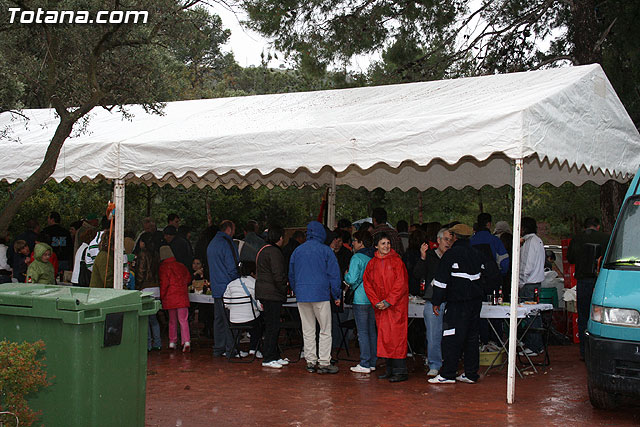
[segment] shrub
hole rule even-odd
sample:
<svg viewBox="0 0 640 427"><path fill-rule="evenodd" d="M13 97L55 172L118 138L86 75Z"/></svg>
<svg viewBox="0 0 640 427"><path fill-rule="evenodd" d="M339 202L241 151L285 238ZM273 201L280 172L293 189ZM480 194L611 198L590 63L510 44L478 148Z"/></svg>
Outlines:
<svg viewBox="0 0 640 427"><path fill-rule="evenodd" d="M15 416L19 419L20 426L31 426L41 414L30 409L27 403L26 397L40 389L49 385L47 381L43 363L44 357L40 354L44 351L45 345L43 341L38 341L34 343L18 343L6 341L0 341L0 411L12 413L16 415L0 414L0 426L3 422L8 426L15 426Z"/></svg>

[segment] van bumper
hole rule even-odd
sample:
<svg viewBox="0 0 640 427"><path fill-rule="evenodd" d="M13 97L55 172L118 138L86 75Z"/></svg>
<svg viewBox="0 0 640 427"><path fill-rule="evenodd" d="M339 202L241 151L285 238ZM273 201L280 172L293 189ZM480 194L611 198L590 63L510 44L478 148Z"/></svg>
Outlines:
<svg viewBox="0 0 640 427"><path fill-rule="evenodd" d="M592 386L607 392L636 397L640 397L640 342L609 339L592 335L587 332L586 361L589 381Z"/></svg>

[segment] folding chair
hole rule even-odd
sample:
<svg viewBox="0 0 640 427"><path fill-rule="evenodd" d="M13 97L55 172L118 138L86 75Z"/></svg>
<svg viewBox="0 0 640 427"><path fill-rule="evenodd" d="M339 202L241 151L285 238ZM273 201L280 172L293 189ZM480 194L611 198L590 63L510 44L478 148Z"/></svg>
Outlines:
<svg viewBox="0 0 640 427"><path fill-rule="evenodd" d="M339 355L342 349L344 348L348 357L351 357L348 346L347 337L349 330L356 331L356 326L355 319L349 319L341 320L340 313L334 312L336 320L338 325L338 329L340 332L340 337L341 341L336 354L336 359L339 359ZM350 359L341 359L344 360L357 361Z"/></svg>
<svg viewBox="0 0 640 427"><path fill-rule="evenodd" d="M235 358L234 356L238 351L238 345L243 332L249 332L253 330L258 319L256 315L256 309L250 296L246 295L245 296L233 297L223 297L223 303L225 308L224 313L227 324L232 334L233 344L232 350L227 354L228 362L246 363L250 363L254 361L256 357L257 351L250 357L244 359L240 358ZM254 319L252 321L240 323L233 323L230 319L230 308L248 305L251 309ZM257 350L261 348L261 342L259 342Z"/></svg>
<svg viewBox="0 0 640 427"><path fill-rule="evenodd" d="M301 353L303 349L304 343L302 332L301 319L294 313L298 313L296 308L295 312L289 311L292 307L284 307L284 316L281 315L280 330L285 330L286 336L289 343L289 347L295 347L292 345L292 335L297 335L300 340L300 346L294 348L298 348L296 358L291 358L290 363L297 363L301 358ZM283 349L278 342L278 345L281 353L283 353Z"/></svg>
<svg viewBox="0 0 640 427"><path fill-rule="evenodd" d="M528 328L528 333L534 332L535 333L540 333L542 337L543 347L544 353L542 362L536 362L530 361L532 365L545 367L550 365L550 358L548 349L549 339L551 335L552 331L552 324L553 310L547 310L539 313L542 324L540 327L534 327L532 326ZM523 364L527 364L522 358L523 356L518 355L518 361Z"/></svg>

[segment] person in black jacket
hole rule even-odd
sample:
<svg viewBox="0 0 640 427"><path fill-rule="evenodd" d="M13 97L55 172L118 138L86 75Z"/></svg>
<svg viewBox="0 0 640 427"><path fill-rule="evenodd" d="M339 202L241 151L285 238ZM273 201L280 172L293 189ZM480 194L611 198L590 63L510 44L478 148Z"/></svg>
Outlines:
<svg viewBox="0 0 640 427"><path fill-rule="evenodd" d="M179 234L176 228L172 225L168 225L163 229L164 239L171 249L177 261L181 263L192 273L193 251L190 242L183 236Z"/></svg>
<svg viewBox="0 0 640 427"><path fill-rule="evenodd" d="M282 250L285 258L287 273L288 275L288 267L291 256L294 250L301 244L305 242L305 232L302 230L296 230L293 234L289 239L286 245L283 246Z"/></svg>
<svg viewBox="0 0 640 427"><path fill-rule="evenodd" d="M279 353L278 344L280 316L283 302L286 302L287 274L284 255L282 251L284 231L282 227L276 225L269 228L266 245L258 249L256 260L256 281L255 288L256 298L263 304L263 318L265 323L264 338L263 367L280 368L288 363L287 359L282 359Z"/></svg>
<svg viewBox="0 0 640 427"><path fill-rule="evenodd" d="M442 348L443 356L443 364L439 374L428 381L435 384L454 383L456 380L467 383L475 383L479 377L477 372L479 368L479 323L482 304L483 291L482 282L484 266L481 261L479 255L470 245L469 238L473 232L472 228L464 224L457 224L449 230L455 235L456 240L451 248L442 256L433 281L434 286L432 300L433 312L436 316L440 316L440 305L446 298L447 304L444 311ZM464 373L456 377L456 373L459 359L464 353Z"/></svg>
<svg viewBox="0 0 640 427"><path fill-rule="evenodd" d="M584 360L585 343L586 339L585 334L590 312L592 295L596 280L597 259L604 254L610 235L600 231L600 223L598 219L594 217L588 217L584 223L584 232L577 235L572 239L569 245L567 256L569 263L575 264L575 277L577 280L577 300L578 328L580 340L580 359Z"/></svg>

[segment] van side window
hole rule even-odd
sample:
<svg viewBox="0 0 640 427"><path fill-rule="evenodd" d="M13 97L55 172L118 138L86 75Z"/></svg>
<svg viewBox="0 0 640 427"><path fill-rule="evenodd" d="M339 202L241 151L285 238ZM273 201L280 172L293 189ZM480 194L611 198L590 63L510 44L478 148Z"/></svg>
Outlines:
<svg viewBox="0 0 640 427"><path fill-rule="evenodd" d="M604 267L611 269L640 269L640 196L634 196L629 198L623 206L622 211L619 217L605 262Z"/></svg>

